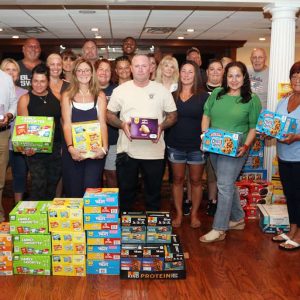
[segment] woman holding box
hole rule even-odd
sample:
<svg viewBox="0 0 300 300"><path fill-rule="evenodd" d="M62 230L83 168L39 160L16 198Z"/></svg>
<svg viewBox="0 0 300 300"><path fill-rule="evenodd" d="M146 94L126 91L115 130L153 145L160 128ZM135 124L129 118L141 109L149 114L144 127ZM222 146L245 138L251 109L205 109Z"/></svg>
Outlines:
<svg viewBox="0 0 300 300"><path fill-rule="evenodd" d="M43 153L36 153L31 149L26 149L23 153L27 156L27 160L31 177L31 200L52 200L55 196L57 184L61 175L61 133L60 120L61 116L60 103L58 100L48 88L49 86L49 68L43 64L38 64L32 71L32 80L31 78L32 89L29 93L22 96L19 101L18 106L18 115L23 116L37 116L54 117L55 126L53 148L51 154Z"/></svg>
<svg viewBox="0 0 300 300"><path fill-rule="evenodd" d="M287 134L283 140L277 140L277 150L280 178L283 186L283 190L286 198L290 224L290 232L287 234L283 234L273 237L273 241L282 243L279 246L280 249L290 251L300 249L300 187L299 183L300 165L300 83L300 60L291 67L289 76L291 84L292 92L289 96L284 97L279 103L276 110L277 113L282 114L297 119L298 123L297 132L296 134Z"/></svg>
<svg viewBox="0 0 300 300"><path fill-rule="evenodd" d="M214 90L205 105L204 114L202 121L202 130L205 131L210 127L232 132L239 132L243 133L243 146L239 148L237 157L226 156L220 154L210 153L210 158L217 177L218 197L218 206L214 217L213 228L210 232L201 237L199 241L207 243L224 240L228 229L244 229L244 213L241 207L239 198L235 183L240 172L247 158L248 150L256 135L256 124L261 108L260 99L254 94L251 91L249 76L245 65L241 62L231 62L226 66L221 87Z"/></svg>
<svg viewBox="0 0 300 300"><path fill-rule="evenodd" d="M70 85L62 97L62 104L61 102L63 125L63 129L65 140L65 145L63 145L63 179L64 189L66 197L83 197L86 188L95 188L101 186L101 180L106 156L108 149L108 138L106 120L106 98L103 92L100 91L94 67L90 62L84 59L79 59L75 62ZM77 122L85 122L88 121L95 121L100 123L101 132L102 146L93 150L95 154L90 158L85 157L85 152L74 148L72 136L72 123Z"/></svg>

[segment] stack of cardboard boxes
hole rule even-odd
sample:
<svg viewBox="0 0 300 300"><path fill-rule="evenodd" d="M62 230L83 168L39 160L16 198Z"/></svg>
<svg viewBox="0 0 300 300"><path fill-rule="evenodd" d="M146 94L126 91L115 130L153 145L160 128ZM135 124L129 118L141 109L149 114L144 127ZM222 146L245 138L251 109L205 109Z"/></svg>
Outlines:
<svg viewBox="0 0 300 300"><path fill-rule="evenodd" d="M13 248L12 236L13 235L9 234L10 230L9 227L9 223L5 222L1 222L3 223L0 223L0 275L12 275L13 273L12 250Z"/></svg>

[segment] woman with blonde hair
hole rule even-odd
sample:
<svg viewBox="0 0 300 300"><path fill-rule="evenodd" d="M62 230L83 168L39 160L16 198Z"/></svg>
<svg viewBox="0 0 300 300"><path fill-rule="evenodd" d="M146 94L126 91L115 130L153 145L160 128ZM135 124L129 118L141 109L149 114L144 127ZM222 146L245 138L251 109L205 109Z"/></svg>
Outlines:
<svg viewBox="0 0 300 300"><path fill-rule="evenodd" d="M62 167L63 169L63 177L64 191L67 197L82 197L87 188L101 187L101 180L105 162L105 157L108 150L108 138L106 120L106 98L104 93L100 91L98 81L93 64L84 58L76 60L72 74L70 85L63 95L61 104L63 124L63 130L65 142L62 153L63 161ZM91 158L86 158L83 151L74 148L72 136L72 123L77 122L85 122L88 121L98 121L100 124L101 132L102 146L94 149L95 155Z"/></svg>

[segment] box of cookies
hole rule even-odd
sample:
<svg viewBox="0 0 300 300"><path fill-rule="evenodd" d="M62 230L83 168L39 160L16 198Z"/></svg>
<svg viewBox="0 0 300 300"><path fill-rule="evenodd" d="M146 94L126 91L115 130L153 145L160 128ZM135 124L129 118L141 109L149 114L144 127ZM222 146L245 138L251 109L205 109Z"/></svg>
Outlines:
<svg viewBox="0 0 300 300"><path fill-rule="evenodd" d="M233 157L237 156L239 147L242 146L242 141L243 133L235 133L224 131L219 129L209 128L204 134L202 139L201 146L202 151L215 153L224 155L233 156Z"/></svg>
<svg viewBox="0 0 300 300"><path fill-rule="evenodd" d="M119 245L87 245L87 252L88 254L97 253L120 253L121 249L121 246Z"/></svg>
<svg viewBox="0 0 300 300"><path fill-rule="evenodd" d="M295 119L287 116L272 112L268 110L263 110L259 116L256 127L256 130L261 133L265 133L266 135L274 137L279 140L284 138L286 134L291 133L295 134L297 129L298 121Z"/></svg>
<svg viewBox="0 0 300 300"><path fill-rule="evenodd" d="M264 160L263 153L262 154L256 155L249 155L247 159L243 168L243 170L251 170L262 169L263 167Z"/></svg>
<svg viewBox="0 0 300 300"><path fill-rule="evenodd" d="M250 148L249 153L250 156L258 156L263 157L264 155L264 150L265 142L263 138L262 138L260 134L257 134L256 137L253 142Z"/></svg>
<svg viewBox="0 0 300 300"><path fill-rule="evenodd" d="M68 231L70 232L52 232L52 250L53 254L71 254L69 255L76 254L85 254L86 252L86 239L85 232L74 232Z"/></svg>
<svg viewBox="0 0 300 300"><path fill-rule="evenodd" d="M158 135L158 119L145 118L137 117L132 117L131 120L131 124L130 128L131 138L134 139L154 140L157 139Z"/></svg>
<svg viewBox="0 0 300 300"><path fill-rule="evenodd" d="M95 260L87 259L87 274L93 274L112 275L119 275L120 273L120 261L119 259L113 260Z"/></svg>

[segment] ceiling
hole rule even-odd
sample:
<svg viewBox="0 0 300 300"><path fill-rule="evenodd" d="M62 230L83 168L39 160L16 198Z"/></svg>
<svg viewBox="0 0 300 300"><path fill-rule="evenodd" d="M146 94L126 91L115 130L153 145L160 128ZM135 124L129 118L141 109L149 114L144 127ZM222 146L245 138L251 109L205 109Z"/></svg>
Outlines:
<svg viewBox="0 0 300 300"><path fill-rule="evenodd" d="M134 1L119 0L103 1L76 0L64 1L47 1L43 0L25 1L12 0L10 1L0 1L0 27L4 30L0 32L0 39L6 39L18 34L19 38L35 37L41 39L90 39L95 38L95 33L91 31L92 26L100 29L96 34L107 40L122 39L127 36L132 36L137 39L176 39L180 36L190 40L245 40L249 43L258 43L259 37L266 37L265 43L269 43L271 30L271 19L263 14L263 7L272 1L266 1L262 2L254 1L249 2L245 1ZM300 21L298 17L296 33L296 41L300 42ZM42 32L36 33L29 31L38 29ZM187 32L188 28L193 28L195 32Z"/></svg>

